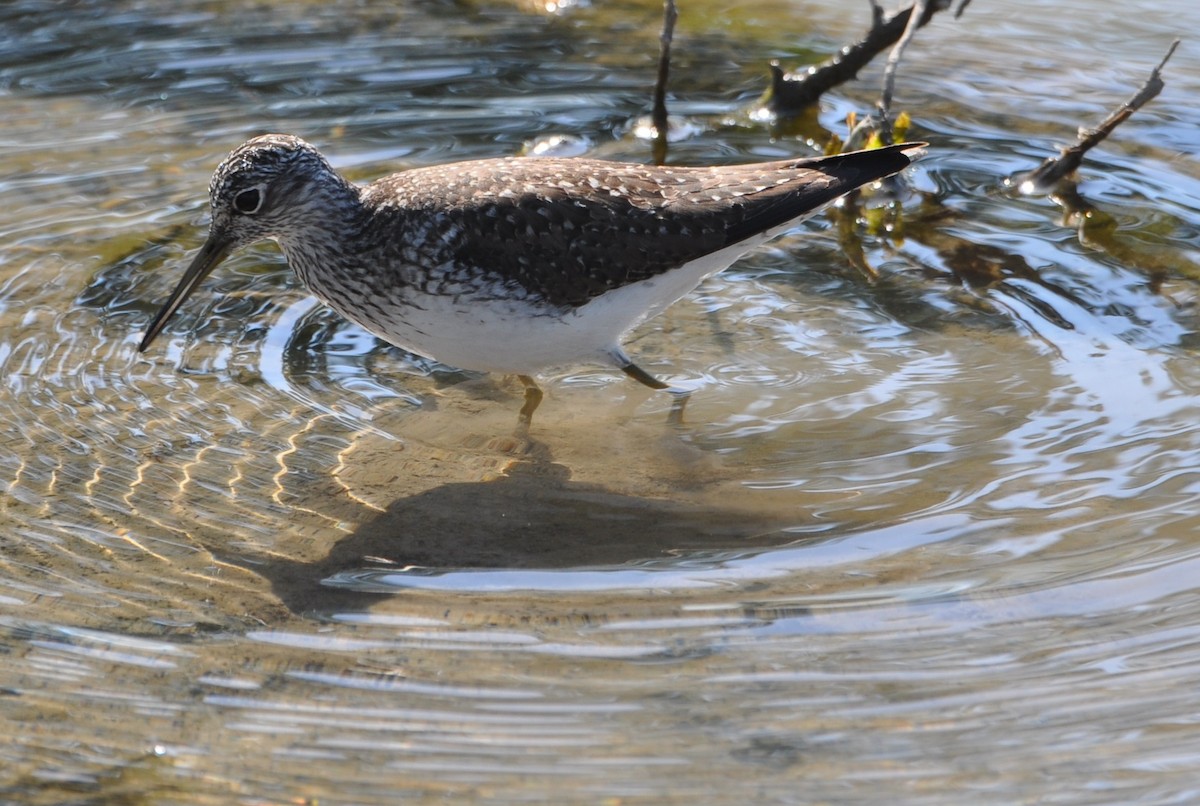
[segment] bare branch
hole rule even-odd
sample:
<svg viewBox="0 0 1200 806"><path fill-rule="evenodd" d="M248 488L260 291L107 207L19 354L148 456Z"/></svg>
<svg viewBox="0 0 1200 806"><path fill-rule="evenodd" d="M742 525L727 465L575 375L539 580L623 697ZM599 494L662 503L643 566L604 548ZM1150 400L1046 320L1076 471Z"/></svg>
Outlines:
<svg viewBox="0 0 1200 806"><path fill-rule="evenodd" d="M817 101L824 92L854 78L874 57L897 42L905 33L913 16L914 7L902 10L886 18L877 4L872 1L872 26L863 39L852 45L840 49L838 53L820 65L811 66L800 75L786 75L776 62L771 65L772 80L766 103L773 113L780 115L794 115ZM923 11L915 17L917 29L927 24L934 14L949 7L951 0L929 0L923 4ZM965 3L958 8L960 14Z"/></svg>
<svg viewBox="0 0 1200 806"><path fill-rule="evenodd" d="M877 106L880 118L879 125L880 138L885 146L893 144L892 129L890 122L890 108L894 92L895 76L904 51L912 40L920 26L920 20L926 16L929 0L916 0L913 6L909 21L902 35L890 52L885 69L882 93Z"/></svg>
<svg viewBox="0 0 1200 806"><path fill-rule="evenodd" d="M665 163L667 148L668 114L665 100L670 60L670 52L677 15L675 0L664 0L663 26L660 36L660 56L652 112L652 123L655 134L653 148L655 164Z"/></svg>
<svg viewBox="0 0 1200 806"><path fill-rule="evenodd" d="M1161 78L1161 71L1180 43L1177 38L1172 44L1163 58L1137 92L1094 129L1079 129L1077 142L1072 146L1062 149L1059 156L1047 159L1036 169L1013 181L1024 192L1032 192L1052 187L1079 167L1086 152L1107 138L1115 128L1130 117L1133 113L1158 95L1165 85Z"/></svg>

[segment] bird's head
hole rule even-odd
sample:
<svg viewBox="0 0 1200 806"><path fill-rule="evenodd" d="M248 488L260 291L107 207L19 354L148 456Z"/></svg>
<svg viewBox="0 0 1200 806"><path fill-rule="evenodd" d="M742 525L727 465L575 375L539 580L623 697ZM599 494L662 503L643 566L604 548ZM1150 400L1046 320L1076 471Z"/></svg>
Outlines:
<svg viewBox="0 0 1200 806"><path fill-rule="evenodd" d="M145 350L175 312L208 274L233 250L266 239L278 239L292 232L302 232L328 214L331 195L347 187L322 155L304 140L290 135L268 134L251 139L231 152L215 171L209 189L212 219L208 238L184 273L182 278L147 330L138 350Z"/></svg>

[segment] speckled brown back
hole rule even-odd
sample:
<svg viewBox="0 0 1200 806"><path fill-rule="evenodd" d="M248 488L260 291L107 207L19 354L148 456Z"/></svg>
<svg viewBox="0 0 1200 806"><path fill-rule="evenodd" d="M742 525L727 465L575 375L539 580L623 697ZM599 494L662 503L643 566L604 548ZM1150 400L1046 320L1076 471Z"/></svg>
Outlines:
<svg viewBox="0 0 1200 806"><path fill-rule="evenodd" d="M889 148L829 157L735 166L698 168L655 167L581 159L517 158L474 161L412 170L380 179L364 191L363 201L376 212L373 225L389 232L394 243L396 230L405 230L405 261L436 267L427 280L457 286L471 274L480 284L496 283L496 292L541 299L554 306L578 306L611 289L652 277L800 218L853 189L902 169L910 162L903 145Z"/></svg>

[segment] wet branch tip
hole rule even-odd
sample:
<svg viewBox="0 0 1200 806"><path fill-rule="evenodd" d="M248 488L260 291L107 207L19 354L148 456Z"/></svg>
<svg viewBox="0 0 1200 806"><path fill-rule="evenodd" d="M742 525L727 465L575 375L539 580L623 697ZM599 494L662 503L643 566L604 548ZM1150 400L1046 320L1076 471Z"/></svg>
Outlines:
<svg viewBox="0 0 1200 806"><path fill-rule="evenodd" d="M1036 169L1015 179L1012 183L1025 192L1033 192L1053 187L1077 170L1086 152L1105 140L1114 129L1161 92L1165 85L1161 77L1161 71L1182 41L1177 38L1171 45L1165 55L1138 91L1096 127L1091 129L1080 128L1077 142L1073 145L1062 149L1057 157L1048 158Z"/></svg>

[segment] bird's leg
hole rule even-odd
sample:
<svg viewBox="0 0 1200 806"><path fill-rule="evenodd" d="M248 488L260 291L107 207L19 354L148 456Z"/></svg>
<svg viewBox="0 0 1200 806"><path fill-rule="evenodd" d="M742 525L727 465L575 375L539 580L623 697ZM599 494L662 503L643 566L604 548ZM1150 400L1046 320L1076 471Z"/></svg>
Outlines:
<svg viewBox="0 0 1200 806"><path fill-rule="evenodd" d="M525 401L519 413L517 433L527 436L533 415L540 404L544 396L542 391L534 379L528 375L517 375L525 390Z"/></svg>
<svg viewBox="0 0 1200 806"><path fill-rule="evenodd" d="M673 397L672 406L667 419L668 424L672 426L678 426L682 424L684 410L690 397L690 391L673 389L667 384L659 380L630 361L621 366L622 371L630 377L642 384L654 390L668 390Z"/></svg>
<svg viewBox="0 0 1200 806"><path fill-rule="evenodd" d="M622 371L630 377L642 384L652 389L659 390L669 389L669 385L657 379L642 369L632 362L629 362L621 366Z"/></svg>
<svg viewBox="0 0 1200 806"><path fill-rule="evenodd" d="M672 395L672 405L667 418L667 424L674 427L683 425L683 420L684 410L691 396L691 391L687 390L669 390Z"/></svg>

